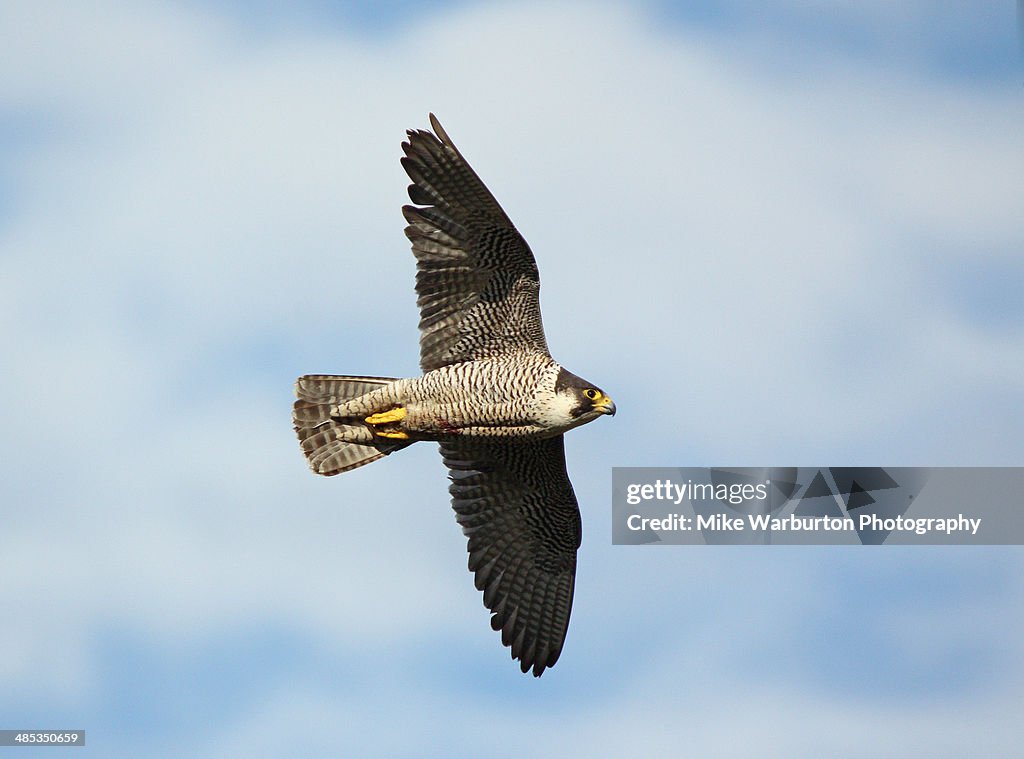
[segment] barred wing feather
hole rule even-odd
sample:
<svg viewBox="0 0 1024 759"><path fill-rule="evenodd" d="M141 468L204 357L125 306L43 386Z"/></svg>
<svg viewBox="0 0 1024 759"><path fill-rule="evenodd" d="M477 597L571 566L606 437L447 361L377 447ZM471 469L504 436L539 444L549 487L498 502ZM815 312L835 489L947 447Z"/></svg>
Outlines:
<svg viewBox="0 0 1024 759"><path fill-rule="evenodd" d="M483 591L484 604L492 611L492 628L501 631L503 645L511 647L512 657L519 660L523 673L532 669L536 677L558 660L567 631L573 598L577 551L581 540L581 522L577 501L566 472L563 439L561 436L526 442L462 440L441 443L442 456L450 471L452 503L458 520L468 538L469 568L474 574L477 589Z"/></svg>

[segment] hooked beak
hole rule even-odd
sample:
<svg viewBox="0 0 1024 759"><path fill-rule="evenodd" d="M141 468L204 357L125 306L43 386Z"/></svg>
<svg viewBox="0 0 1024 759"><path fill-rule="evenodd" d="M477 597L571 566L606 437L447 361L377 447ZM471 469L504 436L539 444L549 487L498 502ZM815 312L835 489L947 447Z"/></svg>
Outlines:
<svg viewBox="0 0 1024 759"><path fill-rule="evenodd" d="M614 416L616 412L616 407L613 401L609 398L606 395L602 401L594 405L595 410L596 410L603 414Z"/></svg>

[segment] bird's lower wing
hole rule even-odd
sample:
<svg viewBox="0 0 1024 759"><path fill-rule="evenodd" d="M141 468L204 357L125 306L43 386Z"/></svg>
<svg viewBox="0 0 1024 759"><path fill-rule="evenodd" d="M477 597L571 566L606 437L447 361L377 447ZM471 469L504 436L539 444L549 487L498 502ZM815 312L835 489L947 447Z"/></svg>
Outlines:
<svg viewBox="0 0 1024 759"><path fill-rule="evenodd" d="M483 601L492 613L492 628L501 631L503 644L510 647L513 658L519 659L524 674L532 668L536 677L559 659L568 626L573 596L577 552L581 538L581 523L577 501L566 472L563 439L559 436L549 439L522 441L453 440L441 443L441 453L450 472L452 503L458 520L468 538L469 568L474 573L476 588L484 592Z"/></svg>

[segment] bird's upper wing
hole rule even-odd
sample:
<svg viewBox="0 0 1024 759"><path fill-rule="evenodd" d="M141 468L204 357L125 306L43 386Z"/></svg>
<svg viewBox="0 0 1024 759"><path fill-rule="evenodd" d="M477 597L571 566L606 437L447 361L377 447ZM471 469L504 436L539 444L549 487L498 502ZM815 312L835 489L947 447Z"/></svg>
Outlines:
<svg viewBox="0 0 1024 759"><path fill-rule="evenodd" d="M450 490L457 519L468 538L469 569L474 572L476 588L483 591L484 604L492 611L491 627L501 631L503 645L510 646L513 658L519 659L524 674L532 667L535 677L555 664L560 654L568 626L573 596L577 553L581 538L581 522L577 501L566 472L563 436L524 442L459 439L441 442L441 451L452 480Z"/></svg>
<svg viewBox="0 0 1024 759"><path fill-rule="evenodd" d="M539 307L539 275L532 251L487 188L467 163L432 113L429 117L433 131L409 130L402 164L412 181L408 193L415 206L402 207L408 225L405 230L417 260L416 288L421 315L420 328L421 367L424 372L450 364L524 350L548 354Z"/></svg>

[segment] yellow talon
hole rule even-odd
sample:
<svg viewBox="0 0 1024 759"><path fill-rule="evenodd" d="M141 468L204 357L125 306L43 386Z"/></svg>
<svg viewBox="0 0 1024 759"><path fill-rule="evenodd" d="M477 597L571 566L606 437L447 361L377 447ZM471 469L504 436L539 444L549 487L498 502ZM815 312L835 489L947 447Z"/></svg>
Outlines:
<svg viewBox="0 0 1024 759"><path fill-rule="evenodd" d="M371 415L365 418L366 423L373 425L378 425L401 421L406 417L407 411L405 407L398 407L387 411Z"/></svg>
<svg viewBox="0 0 1024 759"><path fill-rule="evenodd" d="M387 411L371 415L365 418L365 422L374 427L373 432L376 436L385 438L401 440L409 440L409 435L405 432L392 426L401 422L407 415L407 409L400 406ZM388 428L380 428L386 426Z"/></svg>

